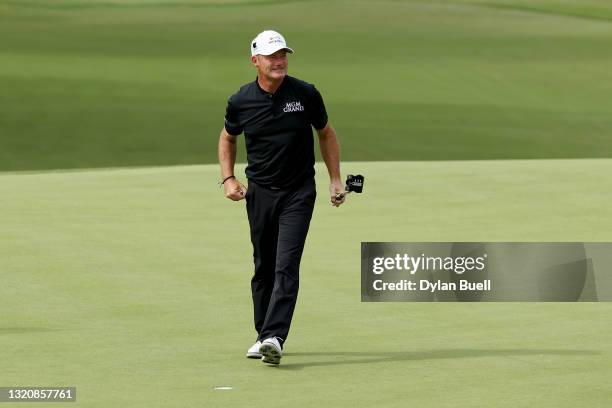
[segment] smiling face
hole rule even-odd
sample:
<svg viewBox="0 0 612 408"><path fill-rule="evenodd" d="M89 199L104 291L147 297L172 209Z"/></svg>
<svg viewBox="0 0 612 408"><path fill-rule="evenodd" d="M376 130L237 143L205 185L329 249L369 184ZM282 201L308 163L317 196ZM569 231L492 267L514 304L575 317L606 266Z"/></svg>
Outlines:
<svg viewBox="0 0 612 408"><path fill-rule="evenodd" d="M258 76L263 79L264 78L269 81L274 82L283 79L287 74L288 65L287 50L282 49L270 55L256 55L251 57L253 63L256 67L258 72Z"/></svg>

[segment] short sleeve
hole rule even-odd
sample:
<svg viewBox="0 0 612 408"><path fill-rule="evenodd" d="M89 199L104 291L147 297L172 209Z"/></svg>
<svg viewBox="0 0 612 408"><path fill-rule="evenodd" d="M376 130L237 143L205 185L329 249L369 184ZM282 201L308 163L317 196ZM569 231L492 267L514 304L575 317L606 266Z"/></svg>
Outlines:
<svg viewBox="0 0 612 408"><path fill-rule="evenodd" d="M312 90L313 92L311 98L311 118L310 120L313 127L318 130L322 129L326 126L328 121L328 117L324 103L321 95L317 89L313 85Z"/></svg>
<svg viewBox="0 0 612 408"><path fill-rule="evenodd" d="M225 120L225 130L230 134L234 136L241 134L243 130L243 126L241 124L239 120L239 116L238 111L235 106L232 100L232 96L228 100L226 109Z"/></svg>

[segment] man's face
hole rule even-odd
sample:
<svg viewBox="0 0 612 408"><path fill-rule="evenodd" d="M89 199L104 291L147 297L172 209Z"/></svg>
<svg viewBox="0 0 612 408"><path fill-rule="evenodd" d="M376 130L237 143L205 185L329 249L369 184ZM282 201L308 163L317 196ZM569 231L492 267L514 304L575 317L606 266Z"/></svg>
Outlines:
<svg viewBox="0 0 612 408"><path fill-rule="evenodd" d="M271 80L276 80L284 78L287 74L288 62L287 54L286 50L280 50L268 56L262 55L257 55L252 57L252 62L257 68L259 75Z"/></svg>

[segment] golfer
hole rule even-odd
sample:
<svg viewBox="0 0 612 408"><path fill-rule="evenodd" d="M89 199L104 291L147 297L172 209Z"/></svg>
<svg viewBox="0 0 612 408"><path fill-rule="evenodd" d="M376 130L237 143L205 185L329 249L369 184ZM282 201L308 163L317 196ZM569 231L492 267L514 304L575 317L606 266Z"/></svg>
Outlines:
<svg viewBox="0 0 612 408"><path fill-rule="evenodd" d="M258 334L256 343L246 351L249 358L261 358L264 363L279 364L284 343L287 339L298 293L300 262L316 198L314 162L313 126L317 131L320 149L330 177L330 199L333 206L338 207L345 201L345 192L340 173L340 150L335 131L329 123L322 96L313 85L287 75L288 65L287 53L293 53L282 35L274 31L263 31L250 43L251 61L257 71L257 79L243 86L228 99L224 127L220 135L218 150L221 169L221 181L226 197L234 201L245 199L254 259L254 275L251 280L255 328ZM248 190L234 175L237 136L244 132L248 164L245 172L248 183Z"/></svg>

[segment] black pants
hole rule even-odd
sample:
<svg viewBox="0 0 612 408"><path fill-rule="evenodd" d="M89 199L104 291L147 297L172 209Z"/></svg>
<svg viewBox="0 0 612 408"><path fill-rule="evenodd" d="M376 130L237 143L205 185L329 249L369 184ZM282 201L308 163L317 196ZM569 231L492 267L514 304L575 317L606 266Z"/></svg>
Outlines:
<svg viewBox="0 0 612 408"><path fill-rule="evenodd" d="M315 181L312 177L299 185L288 189L276 189L260 186L252 182L249 183L246 197L246 205L254 254L255 271L251 281L255 328L258 333L258 341L274 336L280 337L282 342L286 341L297 299L299 284L299 267L316 197Z"/></svg>

